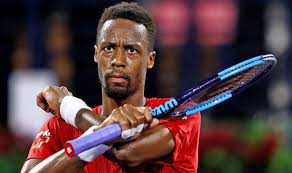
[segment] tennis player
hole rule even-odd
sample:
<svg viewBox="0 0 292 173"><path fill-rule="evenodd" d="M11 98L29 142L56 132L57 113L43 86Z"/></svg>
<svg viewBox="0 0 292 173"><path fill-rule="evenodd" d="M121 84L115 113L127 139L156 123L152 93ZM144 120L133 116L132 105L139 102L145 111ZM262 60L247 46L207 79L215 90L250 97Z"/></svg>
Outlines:
<svg viewBox="0 0 292 173"><path fill-rule="evenodd" d="M144 94L145 82L147 70L153 68L155 57L154 44L155 30L152 18L145 9L135 3L123 3L106 8L98 24L94 58L94 62L97 63L99 79L102 86L102 105L98 105L92 109L88 107L84 101L75 97L64 87L50 86L38 94L37 101L38 105L47 112L51 112L56 115L49 119L41 128L34 140L22 169L21 173L32 172L56 172L69 173L80 172L96 173L149 172L161 172L165 173L176 172L197 172L198 158L198 148L200 128L200 114L183 119L179 118L166 118L158 120L151 117L150 109L168 100L168 98L145 98ZM71 140L90 133L94 130L115 122L119 123L123 130L121 139L108 144L102 144L81 153L72 159L65 154L63 147L66 141Z"/></svg>

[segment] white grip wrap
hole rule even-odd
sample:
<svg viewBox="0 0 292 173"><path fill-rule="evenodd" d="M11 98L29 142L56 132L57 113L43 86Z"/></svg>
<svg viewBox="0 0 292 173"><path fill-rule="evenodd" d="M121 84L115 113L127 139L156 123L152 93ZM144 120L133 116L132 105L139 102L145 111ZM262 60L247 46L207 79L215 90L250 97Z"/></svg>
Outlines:
<svg viewBox="0 0 292 173"><path fill-rule="evenodd" d="M62 100L60 107L60 113L62 118L68 123L76 127L75 120L76 115L79 110L81 109L85 109L92 110L84 101L76 97L72 96L65 96Z"/></svg>
<svg viewBox="0 0 292 173"><path fill-rule="evenodd" d="M96 157L104 153L110 149L111 149L111 146L103 145L105 144L102 144L98 145L79 154L78 153L78 157L82 160L87 162L91 162L96 159ZM81 137L87 135L91 133L96 129L99 127L97 126L93 126L89 128L85 133L80 136Z"/></svg>
<svg viewBox="0 0 292 173"><path fill-rule="evenodd" d="M122 131L121 136L122 139L127 139L133 136L137 133L139 133L143 130L144 124L141 124L137 126L137 127L129 129Z"/></svg>

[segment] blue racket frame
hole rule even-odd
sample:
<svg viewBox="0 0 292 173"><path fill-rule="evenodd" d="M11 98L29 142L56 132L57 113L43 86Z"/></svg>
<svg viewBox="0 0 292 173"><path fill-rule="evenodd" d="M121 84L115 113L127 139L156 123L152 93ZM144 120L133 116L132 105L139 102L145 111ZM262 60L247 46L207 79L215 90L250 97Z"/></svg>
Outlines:
<svg viewBox="0 0 292 173"><path fill-rule="evenodd" d="M178 96L163 104L153 109L152 112L153 117L159 117L164 115L168 113L179 105L181 104L194 95L203 91L209 87L223 81L228 78L234 75L258 65L266 63L270 63L268 67L261 73L247 84L233 91L226 91L210 99L200 103L192 107L188 108L188 111L184 112L179 112L176 114L171 115L174 116L187 116L207 109L225 101L238 94L242 91L246 89L257 81L265 75L276 65L277 61L273 54L268 54L266 55L256 56L256 57L249 59L228 68L219 72L206 80L202 82L198 85L190 89L182 95Z"/></svg>

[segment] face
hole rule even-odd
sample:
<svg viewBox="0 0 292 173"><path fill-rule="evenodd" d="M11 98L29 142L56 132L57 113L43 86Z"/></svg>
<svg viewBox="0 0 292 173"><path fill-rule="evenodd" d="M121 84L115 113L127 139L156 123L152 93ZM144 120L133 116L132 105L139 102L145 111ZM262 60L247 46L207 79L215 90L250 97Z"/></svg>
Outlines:
<svg viewBox="0 0 292 173"><path fill-rule="evenodd" d="M137 92L144 92L144 88L147 69L153 68L155 56L155 52L148 51L148 44L147 31L145 26L125 19L115 19L106 21L101 29L95 50L95 61L98 65L98 72L100 81L104 91L110 97L116 100L123 100Z"/></svg>

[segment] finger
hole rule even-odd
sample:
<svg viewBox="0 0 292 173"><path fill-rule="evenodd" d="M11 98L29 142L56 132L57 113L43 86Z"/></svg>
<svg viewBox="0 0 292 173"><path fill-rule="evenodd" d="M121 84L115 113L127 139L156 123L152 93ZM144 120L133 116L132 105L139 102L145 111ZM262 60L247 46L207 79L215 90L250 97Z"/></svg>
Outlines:
<svg viewBox="0 0 292 173"><path fill-rule="evenodd" d="M60 87L64 94L67 95L72 96L73 94L66 88L68 87L62 86Z"/></svg>
<svg viewBox="0 0 292 173"><path fill-rule="evenodd" d="M48 108L48 104L45 99L43 95L43 92L39 92L37 95L36 102L37 102L37 106L38 106L44 110L46 110Z"/></svg>
<svg viewBox="0 0 292 173"><path fill-rule="evenodd" d="M43 91L43 93L46 93L50 91L54 90L54 86L50 86L46 87Z"/></svg>
<svg viewBox="0 0 292 173"><path fill-rule="evenodd" d="M49 113L49 112L53 114L53 115L57 115L57 113L53 110L48 107L49 108L45 111Z"/></svg>
<svg viewBox="0 0 292 173"><path fill-rule="evenodd" d="M135 128L138 124L139 125L138 119L137 119L135 114L138 112L130 111L129 110L127 107L126 109L127 105L123 105L125 106L120 107L121 112L124 117L128 120L131 127L131 128Z"/></svg>
<svg viewBox="0 0 292 173"><path fill-rule="evenodd" d="M48 105L43 102L39 101L37 101L37 106L38 106L44 110L46 110L48 107Z"/></svg>
<svg viewBox="0 0 292 173"><path fill-rule="evenodd" d="M153 119L150 125L148 126L151 128L152 128L157 125L159 124L159 120L157 118L153 118Z"/></svg>
<svg viewBox="0 0 292 173"><path fill-rule="evenodd" d="M127 112L128 116L127 117L131 124L132 129L124 130L121 135L121 136L123 139L132 140L131 138L136 135L136 136L140 134L143 129L144 125L144 121L145 119L143 114L137 110L137 107L135 107L128 105L123 105L125 106L121 107L121 110L125 109L124 112ZM139 116L142 120L141 123L138 122ZM130 119L128 118L132 118L132 120ZM132 116L129 116L130 115Z"/></svg>
<svg viewBox="0 0 292 173"><path fill-rule="evenodd" d="M110 124L112 124L116 122L112 119L108 119L108 118L102 122L99 126L99 128L103 128Z"/></svg>
<svg viewBox="0 0 292 173"><path fill-rule="evenodd" d="M139 111L138 110L137 108L131 105L127 104L123 106L125 107L127 111L132 113L131 115L135 117L133 118L135 118L137 122L133 122L135 123L134 126L135 124L134 128L135 127L140 124L143 124L144 123L146 119L145 120L145 115Z"/></svg>
<svg viewBox="0 0 292 173"><path fill-rule="evenodd" d="M115 109L109 117L104 121L103 122L100 126L101 128L105 127L110 124L116 123L120 123L119 124L122 130L125 130L130 128L130 126L129 122L121 113L120 108L116 108L118 109Z"/></svg>
<svg viewBox="0 0 292 173"><path fill-rule="evenodd" d="M133 112L130 112L127 110L122 106L119 109L121 110L121 114L125 117L125 120L126 118L128 122L130 127L128 128L130 129L123 130L121 134L121 138L125 140L127 140L134 136L137 131L135 124L137 124L137 120L136 119L134 115L133 117Z"/></svg>
<svg viewBox="0 0 292 173"><path fill-rule="evenodd" d="M116 121L119 122L120 126L121 126L122 130L126 130L131 128L131 124L127 117L127 112L126 114L125 109L122 108L124 107L119 107L115 113Z"/></svg>
<svg viewBox="0 0 292 173"><path fill-rule="evenodd" d="M64 93L68 93L69 92L67 88L65 86L61 86L60 88Z"/></svg>
<svg viewBox="0 0 292 173"><path fill-rule="evenodd" d="M53 99L50 99L53 95L54 97L54 95L57 91L56 90L56 86L50 86L46 87L43 91L43 95L45 99L49 102L51 102L49 101Z"/></svg>
<svg viewBox="0 0 292 173"><path fill-rule="evenodd" d="M151 110L147 107L145 107L144 112L144 114L146 121L147 124L151 124L153 120L152 113L151 115Z"/></svg>

